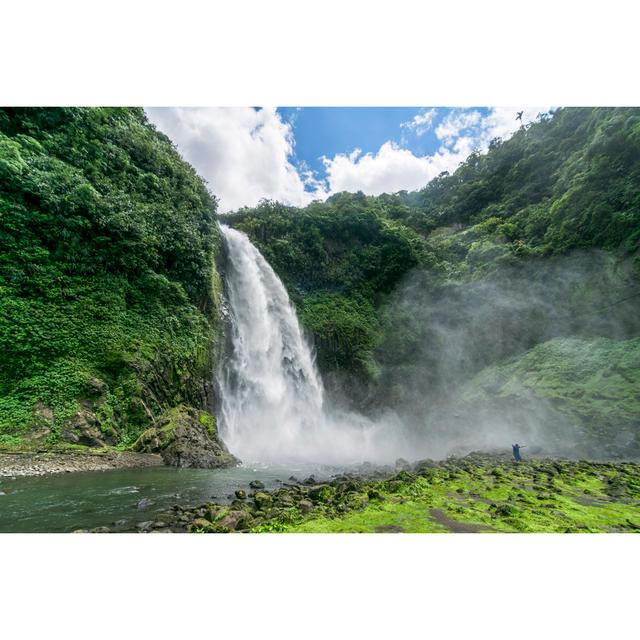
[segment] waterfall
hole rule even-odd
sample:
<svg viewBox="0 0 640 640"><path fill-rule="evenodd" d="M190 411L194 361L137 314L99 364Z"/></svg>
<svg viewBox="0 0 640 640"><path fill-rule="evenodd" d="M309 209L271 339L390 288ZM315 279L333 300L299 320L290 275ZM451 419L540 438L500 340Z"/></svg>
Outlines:
<svg viewBox="0 0 640 640"><path fill-rule="evenodd" d="M303 334L294 308L282 283L271 267L245 234L221 224L228 251L226 285L231 325L231 352L223 364L219 378L222 400L219 419L221 434L231 451L245 461L276 462L298 461L335 463L379 459L393 454L394 447L385 447L381 452L379 439L381 428L365 418L351 413L326 411L322 381L314 362L314 356Z"/></svg>

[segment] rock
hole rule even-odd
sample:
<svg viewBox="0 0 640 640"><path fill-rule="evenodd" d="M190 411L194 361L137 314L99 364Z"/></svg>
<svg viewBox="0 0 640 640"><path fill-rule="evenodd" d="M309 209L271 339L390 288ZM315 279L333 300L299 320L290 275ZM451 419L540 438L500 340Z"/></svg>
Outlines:
<svg viewBox="0 0 640 640"><path fill-rule="evenodd" d="M249 486L253 489L264 489L265 487L264 483L259 480L252 480L249 484Z"/></svg>
<svg viewBox="0 0 640 640"><path fill-rule="evenodd" d="M153 426L142 434L133 446L139 452L160 453L166 465L180 467L213 468L235 466L240 461L229 452L218 436L214 417L208 413L191 407L180 406L166 412Z"/></svg>
<svg viewBox="0 0 640 640"><path fill-rule="evenodd" d="M263 492L259 492L254 495L254 501L258 509L262 510L268 508L272 503L272 497L268 494Z"/></svg>
<svg viewBox="0 0 640 640"><path fill-rule="evenodd" d="M235 491L235 497L241 500L246 500L247 496L246 491L244 491L243 489L239 489Z"/></svg>
<svg viewBox="0 0 640 640"><path fill-rule="evenodd" d="M287 493L283 493L276 496L277 505L280 507L287 508L294 506L295 503L293 497Z"/></svg>
<svg viewBox="0 0 640 640"><path fill-rule="evenodd" d="M215 524L232 530L244 529L249 528L252 518L250 514L242 510L233 510L228 513Z"/></svg>
<svg viewBox="0 0 640 640"><path fill-rule="evenodd" d="M154 504L153 500L146 498L142 498L137 504L137 509L139 510L143 510Z"/></svg>
<svg viewBox="0 0 640 640"><path fill-rule="evenodd" d="M145 532L151 529L153 525L153 521L145 521L136 524L136 528L141 532Z"/></svg>
<svg viewBox="0 0 640 640"><path fill-rule="evenodd" d="M98 408L104 403L108 389L106 383L97 378L91 378L85 384L84 396L79 399L81 408L77 413L63 423L61 431L62 440L72 444L79 444L94 447L102 447L114 445L118 439L118 433L111 425L102 423L96 413ZM49 420L49 410L43 406L38 413L44 421Z"/></svg>
<svg viewBox="0 0 640 640"><path fill-rule="evenodd" d="M94 413L87 409L82 409L63 424L61 432L62 439L66 442L73 444L79 444L94 447L103 447L107 445L101 429L100 421Z"/></svg>
<svg viewBox="0 0 640 640"><path fill-rule="evenodd" d="M90 530L91 533L110 533L111 529L109 527L103 526L99 526L101 527L97 527Z"/></svg>
<svg viewBox="0 0 640 640"><path fill-rule="evenodd" d="M203 518L198 518L193 520L190 527L191 531L196 531L201 530L205 532L210 530L211 524L209 521Z"/></svg>
<svg viewBox="0 0 640 640"><path fill-rule="evenodd" d="M298 507L302 513L306 514L310 512L313 508L313 505L310 501L306 500L302 500L298 503Z"/></svg>
<svg viewBox="0 0 640 640"><path fill-rule="evenodd" d="M309 492L309 496L313 502L325 502L329 501L335 492L334 488L325 484L323 485L314 486Z"/></svg>

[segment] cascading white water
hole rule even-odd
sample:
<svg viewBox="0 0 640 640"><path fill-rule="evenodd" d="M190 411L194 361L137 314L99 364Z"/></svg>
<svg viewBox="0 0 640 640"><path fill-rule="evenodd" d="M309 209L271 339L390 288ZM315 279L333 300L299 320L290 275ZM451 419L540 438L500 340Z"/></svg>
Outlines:
<svg viewBox="0 0 640 640"><path fill-rule="evenodd" d="M294 461L336 463L389 459L398 452L397 431L391 443L381 438L383 427L357 415L344 413L329 415L324 405L324 390L312 353L303 335L294 309L282 283L269 264L244 234L234 229L220 225L228 247L228 265L226 280L232 332L232 353L223 366L220 377L222 400L220 420L221 433L230 450L245 461L276 462Z"/></svg>

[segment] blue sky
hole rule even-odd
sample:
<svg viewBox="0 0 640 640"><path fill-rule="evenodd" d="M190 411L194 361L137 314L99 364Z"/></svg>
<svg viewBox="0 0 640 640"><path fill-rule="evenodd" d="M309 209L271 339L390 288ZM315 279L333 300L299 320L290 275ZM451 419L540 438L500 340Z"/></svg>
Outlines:
<svg viewBox="0 0 640 640"><path fill-rule="evenodd" d="M431 128L423 133L402 125L413 120L415 116L431 111L432 107L314 107L298 108L286 107L277 109L283 120L291 124L295 139L293 159L296 163L303 162L322 178L326 178L326 172L321 157L332 157L338 154L349 154L358 147L364 153L375 153L386 141L394 141L397 145L410 150L416 157L434 154L441 144L435 134L435 128L454 110L450 108L436 108ZM474 107L469 111L477 111L486 116L489 109Z"/></svg>
<svg viewBox="0 0 640 640"><path fill-rule="evenodd" d="M475 149L485 152L494 137L508 138L521 124L515 120L517 111L523 110L523 124L532 121L549 107L350 107L258 108L253 107L151 108L146 110L149 119L172 139L181 153L207 181L211 190L219 199L219 212L228 212L244 206L255 206L263 197L301 207L316 199L322 200L339 191L361 191L370 195L420 189L443 171L452 172Z"/></svg>

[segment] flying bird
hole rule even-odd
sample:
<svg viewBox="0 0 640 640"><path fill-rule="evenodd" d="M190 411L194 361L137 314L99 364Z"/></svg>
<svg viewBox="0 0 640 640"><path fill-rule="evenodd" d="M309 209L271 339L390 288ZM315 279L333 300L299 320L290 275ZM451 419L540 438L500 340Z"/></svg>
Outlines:
<svg viewBox="0 0 640 640"><path fill-rule="evenodd" d="M523 111L518 111L520 112L517 112L516 120L520 120L522 122Z"/></svg>

